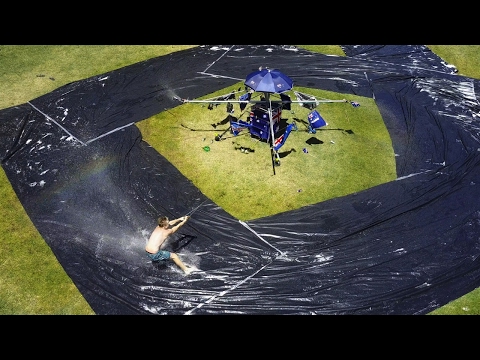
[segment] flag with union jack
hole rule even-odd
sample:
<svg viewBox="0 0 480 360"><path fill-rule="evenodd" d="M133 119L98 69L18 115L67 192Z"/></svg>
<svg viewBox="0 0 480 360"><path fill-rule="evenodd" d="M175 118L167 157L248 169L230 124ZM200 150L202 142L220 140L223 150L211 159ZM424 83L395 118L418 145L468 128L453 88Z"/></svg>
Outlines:
<svg viewBox="0 0 480 360"><path fill-rule="evenodd" d="M283 146L291 131L294 128L295 124L294 125L293 123L288 125L283 134L274 141L274 145L273 149L276 151L277 151Z"/></svg>
<svg viewBox="0 0 480 360"><path fill-rule="evenodd" d="M312 128L315 129L324 126L328 125L326 122L318 112L317 110L313 110L308 116L308 120Z"/></svg>
<svg viewBox="0 0 480 360"><path fill-rule="evenodd" d="M282 113L282 111L281 107L277 107L279 108L272 109L272 119L273 123L280 122Z"/></svg>
<svg viewBox="0 0 480 360"><path fill-rule="evenodd" d="M230 122L231 126L231 130L234 136L236 136L242 131L246 129L250 126L249 124L240 120L237 122L232 121Z"/></svg>

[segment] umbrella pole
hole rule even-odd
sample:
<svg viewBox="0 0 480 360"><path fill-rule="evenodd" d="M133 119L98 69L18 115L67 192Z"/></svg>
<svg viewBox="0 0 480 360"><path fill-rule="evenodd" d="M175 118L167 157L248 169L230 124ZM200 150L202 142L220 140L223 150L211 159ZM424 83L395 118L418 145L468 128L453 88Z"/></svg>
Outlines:
<svg viewBox="0 0 480 360"><path fill-rule="evenodd" d="M274 176L275 174L275 160L274 141L275 141L274 137L274 133L272 119L272 111L270 98L270 94L269 93L265 93L264 92L266 101L268 101L268 111L270 130L270 137L271 155L273 172Z"/></svg>

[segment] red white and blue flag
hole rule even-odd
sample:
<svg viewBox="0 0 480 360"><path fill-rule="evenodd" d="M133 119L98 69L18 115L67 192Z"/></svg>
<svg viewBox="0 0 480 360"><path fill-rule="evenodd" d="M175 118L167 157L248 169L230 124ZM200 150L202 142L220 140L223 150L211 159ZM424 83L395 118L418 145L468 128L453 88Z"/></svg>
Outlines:
<svg viewBox="0 0 480 360"><path fill-rule="evenodd" d="M315 129L324 126L328 125L326 122L318 112L317 110L313 110L308 116L308 120L312 128Z"/></svg>
<svg viewBox="0 0 480 360"><path fill-rule="evenodd" d="M277 108L272 110L272 119L273 123L280 122L282 113L281 107L279 107Z"/></svg>
<svg viewBox="0 0 480 360"><path fill-rule="evenodd" d="M285 130L285 131L279 138L275 139L273 148L276 152L277 151L282 147L289 135L292 129L294 128L295 124L291 123L293 124L289 124Z"/></svg>
<svg viewBox="0 0 480 360"><path fill-rule="evenodd" d="M231 126L231 130L234 136L236 136L242 131L248 128L249 128L249 124L241 121L237 122L232 121L230 122Z"/></svg>

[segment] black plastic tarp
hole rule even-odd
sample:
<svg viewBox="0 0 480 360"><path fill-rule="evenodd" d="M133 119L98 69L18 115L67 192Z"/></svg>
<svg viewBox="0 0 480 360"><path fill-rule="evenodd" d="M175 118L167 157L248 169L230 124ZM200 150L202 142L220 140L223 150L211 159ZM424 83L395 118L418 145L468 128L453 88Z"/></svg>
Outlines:
<svg viewBox="0 0 480 360"><path fill-rule="evenodd" d="M393 46L341 45L346 57L317 54L290 46L269 45L233 46L198 46L69 84L22 105L0 110L0 155L2 166L23 207L72 280L97 314L426 314L480 286L480 166L478 80L459 75L425 46ZM397 180L356 193L292 211L246 222L234 218L208 198L143 139L135 123L178 105L173 95L191 100L239 82L260 66L279 69L294 80L294 85L374 98L392 139L397 165ZM160 213L175 218L193 211L192 217L168 246L203 271L186 276L172 263L154 265L144 254L145 243Z"/></svg>

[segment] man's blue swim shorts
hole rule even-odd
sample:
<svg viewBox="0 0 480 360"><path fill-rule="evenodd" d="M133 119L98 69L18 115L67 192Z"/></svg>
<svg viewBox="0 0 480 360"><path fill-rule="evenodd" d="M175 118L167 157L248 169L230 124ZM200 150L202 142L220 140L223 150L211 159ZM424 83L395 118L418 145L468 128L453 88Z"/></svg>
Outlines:
<svg viewBox="0 0 480 360"><path fill-rule="evenodd" d="M159 261L168 260L170 257L170 252L165 250L159 250L158 252L154 254L150 253L147 250L146 252L149 258L153 261Z"/></svg>

